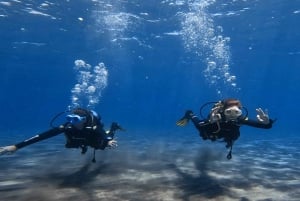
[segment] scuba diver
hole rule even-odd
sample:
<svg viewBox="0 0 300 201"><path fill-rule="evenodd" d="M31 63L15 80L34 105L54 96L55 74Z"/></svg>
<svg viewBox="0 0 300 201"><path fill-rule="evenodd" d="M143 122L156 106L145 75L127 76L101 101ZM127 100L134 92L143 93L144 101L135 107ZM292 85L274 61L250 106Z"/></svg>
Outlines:
<svg viewBox="0 0 300 201"><path fill-rule="evenodd" d="M109 131L105 131L103 123L101 122L101 118L96 112L92 110L88 110L81 108L75 108L74 110L58 113L52 120L50 124L52 128L51 129L14 145L0 147L0 155L13 153L19 149L40 141L53 137L62 133L65 133L66 141L65 148L81 148L81 153L84 154L87 152L88 146L94 148L94 156L92 161L95 162L95 150L99 149L103 150L107 147L113 148L117 146L117 142L114 138L114 135L117 130L124 130L119 124L114 122L112 123ZM66 118L66 123L59 126L53 126L53 123L60 115L67 113Z"/></svg>
<svg viewBox="0 0 300 201"><path fill-rule="evenodd" d="M240 101L236 99L231 98L216 102L209 102L203 105L200 109L201 121L191 110L187 110L184 116L175 123L179 126L185 126L190 119L198 131L203 140L209 140L213 141L220 140L226 143L226 148L230 148L227 158L229 161L232 157L232 149L234 141L238 139L240 135L240 126L246 125L258 128L270 129L272 125L276 120L270 120L266 110L265 112L260 108L256 109L257 115L257 120L248 119L248 110L244 107L242 105ZM203 118L202 112L203 108L210 104L214 104L207 118ZM243 110L246 113L243 116Z"/></svg>

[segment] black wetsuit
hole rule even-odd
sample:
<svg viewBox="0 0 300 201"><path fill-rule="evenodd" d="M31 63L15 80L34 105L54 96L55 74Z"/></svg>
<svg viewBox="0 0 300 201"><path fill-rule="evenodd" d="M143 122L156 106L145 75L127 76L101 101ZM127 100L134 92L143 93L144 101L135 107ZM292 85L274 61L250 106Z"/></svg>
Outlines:
<svg viewBox="0 0 300 201"><path fill-rule="evenodd" d="M108 143L108 141L113 139L114 135L114 130L111 130L107 135L103 128L103 124L95 116L93 121L88 123L80 130L78 129L70 123L67 123L58 127L55 127L47 131L32 137L14 145L19 149L37 142L53 137L60 134L65 133L66 139L66 148L82 148L84 153L86 152L86 146L90 146L96 149L105 149Z"/></svg>
<svg viewBox="0 0 300 201"><path fill-rule="evenodd" d="M210 140L214 141L218 139L222 139L223 141L227 143L226 146L228 148L232 148L233 144L233 142L239 138L240 134L240 126L245 125L252 126L252 127L268 129L271 128L274 121L270 119L270 122L267 124L263 124L257 121L248 119L249 118L241 117L236 120L228 121L222 120L217 123L210 123L208 119L200 120L197 116L193 115L191 119L193 123L198 130L199 131L199 135L205 140L209 139Z"/></svg>

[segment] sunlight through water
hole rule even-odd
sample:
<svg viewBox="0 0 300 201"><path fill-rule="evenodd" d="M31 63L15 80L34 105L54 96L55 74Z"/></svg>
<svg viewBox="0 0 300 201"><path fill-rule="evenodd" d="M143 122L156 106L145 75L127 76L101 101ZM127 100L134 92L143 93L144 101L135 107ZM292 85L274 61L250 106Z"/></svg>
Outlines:
<svg viewBox="0 0 300 201"><path fill-rule="evenodd" d="M127 36L126 32L133 32L136 28L139 23L140 25L140 20L141 20L139 16L132 13L127 12L125 8L125 2L114 1L110 0L106 0L104 1L95 1L95 8L92 13L92 16L95 21L95 30L97 34L103 36L102 34L107 34L109 41L118 45L122 46L122 41L135 40L137 39L132 36Z"/></svg>

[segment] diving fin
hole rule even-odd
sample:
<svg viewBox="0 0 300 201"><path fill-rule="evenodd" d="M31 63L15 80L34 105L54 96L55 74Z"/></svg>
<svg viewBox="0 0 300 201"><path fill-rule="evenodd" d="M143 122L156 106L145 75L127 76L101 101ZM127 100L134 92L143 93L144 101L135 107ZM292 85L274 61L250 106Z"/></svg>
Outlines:
<svg viewBox="0 0 300 201"><path fill-rule="evenodd" d="M113 122L111 126L110 131L114 131L118 130L123 131L127 131L125 129L121 127L118 123L114 122Z"/></svg>
<svg viewBox="0 0 300 201"><path fill-rule="evenodd" d="M182 118L176 122L176 125L179 126L186 126L187 124L189 119L188 119L184 117Z"/></svg>
<svg viewBox="0 0 300 201"><path fill-rule="evenodd" d="M181 119L176 122L176 125L179 126L183 126L187 125L188 121L193 117L193 112L191 110L187 110L185 113L185 114Z"/></svg>

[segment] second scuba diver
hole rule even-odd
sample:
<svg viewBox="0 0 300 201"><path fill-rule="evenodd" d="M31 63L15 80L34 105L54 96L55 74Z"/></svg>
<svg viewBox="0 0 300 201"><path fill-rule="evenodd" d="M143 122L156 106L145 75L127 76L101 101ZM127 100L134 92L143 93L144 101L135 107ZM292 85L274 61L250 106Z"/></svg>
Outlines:
<svg viewBox="0 0 300 201"><path fill-rule="evenodd" d="M224 141L226 144L226 148L231 148L227 156L227 160L232 158L232 147L234 142L239 138L240 134L240 126L245 125L251 126L257 128L270 129L275 120L270 119L267 113L260 108L256 109L257 113L257 120L252 120L248 118L248 112L246 108L242 106L241 102L236 99L231 98L216 102L210 102L203 105L200 110L200 113L202 113L202 109L206 106L210 104L214 104L207 118L204 118L202 114L201 115L203 119L200 120L191 110L187 110L184 116L175 123L179 126L185 126L190 119L198 131L203 140L209 140L213 141L220 140ZM243 109L247 113L243 116Z"/></svg>

